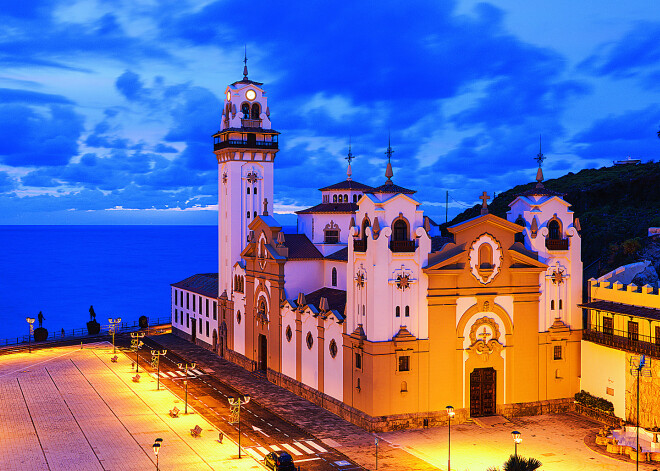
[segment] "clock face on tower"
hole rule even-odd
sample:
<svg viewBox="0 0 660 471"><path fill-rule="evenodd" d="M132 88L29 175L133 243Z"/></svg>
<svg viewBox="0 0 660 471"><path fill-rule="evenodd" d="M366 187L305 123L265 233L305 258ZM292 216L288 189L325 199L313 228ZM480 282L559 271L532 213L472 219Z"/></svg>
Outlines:
<svg viewBox="0 0 660 471"><path fill-rule="evenodd" d="M228 90L226 95L227 101L231 101L231 92L229 91Z"/></svg>
<svg viewBox="0 0 660 471"><path fill-rule="evenodd" d="M246 98L251 101L255 99L256 97L256 93L255 91L250 89L246 93Z"/></svg>

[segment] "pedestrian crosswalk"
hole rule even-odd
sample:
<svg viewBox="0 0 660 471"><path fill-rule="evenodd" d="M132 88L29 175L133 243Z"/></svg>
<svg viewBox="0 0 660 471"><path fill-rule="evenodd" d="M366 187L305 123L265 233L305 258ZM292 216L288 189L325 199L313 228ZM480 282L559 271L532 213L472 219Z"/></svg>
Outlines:
<svg viewBox="0 0 660 471"><path fill-rule="evenodd" d="M292 455L294 458L306 455L313 455L319 453L324 453L329 452L325 448L311 440L302 440L289 443L284 443L272 445L268 445L245 447L246 451L258 460L262 460L266 455L272 451L285 451Z"/></svg>
<svg viewBox="0 0 660 471"><path fill-rule="evenodd" d="M173 371L163 371L159 372L159 377L166 379L179 379L184 378L187 376L183 371L177 370ZM207 374L197 369L192 369L188 371L188 378L193 378L199 376L205 375ZM156 377L156 373L154 371L150 376Z"/></svg>

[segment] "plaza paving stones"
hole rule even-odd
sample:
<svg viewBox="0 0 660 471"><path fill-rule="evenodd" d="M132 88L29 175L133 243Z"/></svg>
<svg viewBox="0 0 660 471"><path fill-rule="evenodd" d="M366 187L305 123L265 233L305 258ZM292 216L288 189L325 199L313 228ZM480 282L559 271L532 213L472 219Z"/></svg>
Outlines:
<svg viewBox="0 0 660 471"><path fill-rule="evenodd" d="M160 470L258 470L264 467L248 456L238 461L236 444L227 439L221 444L217 442L218 431L202 417L194 412L174 419L169 416L168 411L176 405L183 409L178 398L165 389L156 392L154 379L145 373L139 383L132 382L131 360L120 352L118 363L111 363L112 347L103 343L84 347L62 347L0 356L0 471L81 470L142 470L155 469L155 458L152 448L155 438L163 438L159 459ZM201 437L193 438L189 431L198 424L203 430Z"/></svg>

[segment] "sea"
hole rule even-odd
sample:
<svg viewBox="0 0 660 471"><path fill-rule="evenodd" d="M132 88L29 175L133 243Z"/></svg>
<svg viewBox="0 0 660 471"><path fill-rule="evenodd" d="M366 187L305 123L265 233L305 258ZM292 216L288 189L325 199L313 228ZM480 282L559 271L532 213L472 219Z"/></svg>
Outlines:
<svg viewBox="0 0 660 471"><path fill-rule="evenodd" d="M90 225L24 226L0 226L0 339L20 337L29 333L28 317L37 318L39 311L43 313L43 326L51 333L83 328L90 319L89 308L93 304L99 324L107 324L108 318L120 318L125 322L134 322L144 314L152 319L170 316L170 285L198 273L217 273L217 226L127 225Z"/></svg>

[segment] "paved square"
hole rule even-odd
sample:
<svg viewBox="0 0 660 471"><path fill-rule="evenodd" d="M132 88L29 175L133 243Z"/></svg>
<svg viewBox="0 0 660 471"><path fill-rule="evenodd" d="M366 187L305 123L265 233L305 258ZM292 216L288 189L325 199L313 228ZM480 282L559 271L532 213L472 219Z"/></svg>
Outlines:
<svg viewBox="0 0 660 471"><path fill-rule="evenodd" d="M226 438L221 445L217 440L218 430L195 412L175 418L169 416L169 410L176 406L183 411L183 402L166 389L156 390L156 382L149 374L143 373L138 384L130 379L136 374L131 368L131 360L118 351L118 363L111 362L112 347L105 343L87 345L36 350L32 353L23 353L0 356L0 471L47 470L136 470L155 469L156 461L152 446L156 438L164 439L158 456L161 470L255 470L265 469L249 455L238 461L236 444ZM200 437L194 439L189 431L198 424L203 431Z"/></svg>

